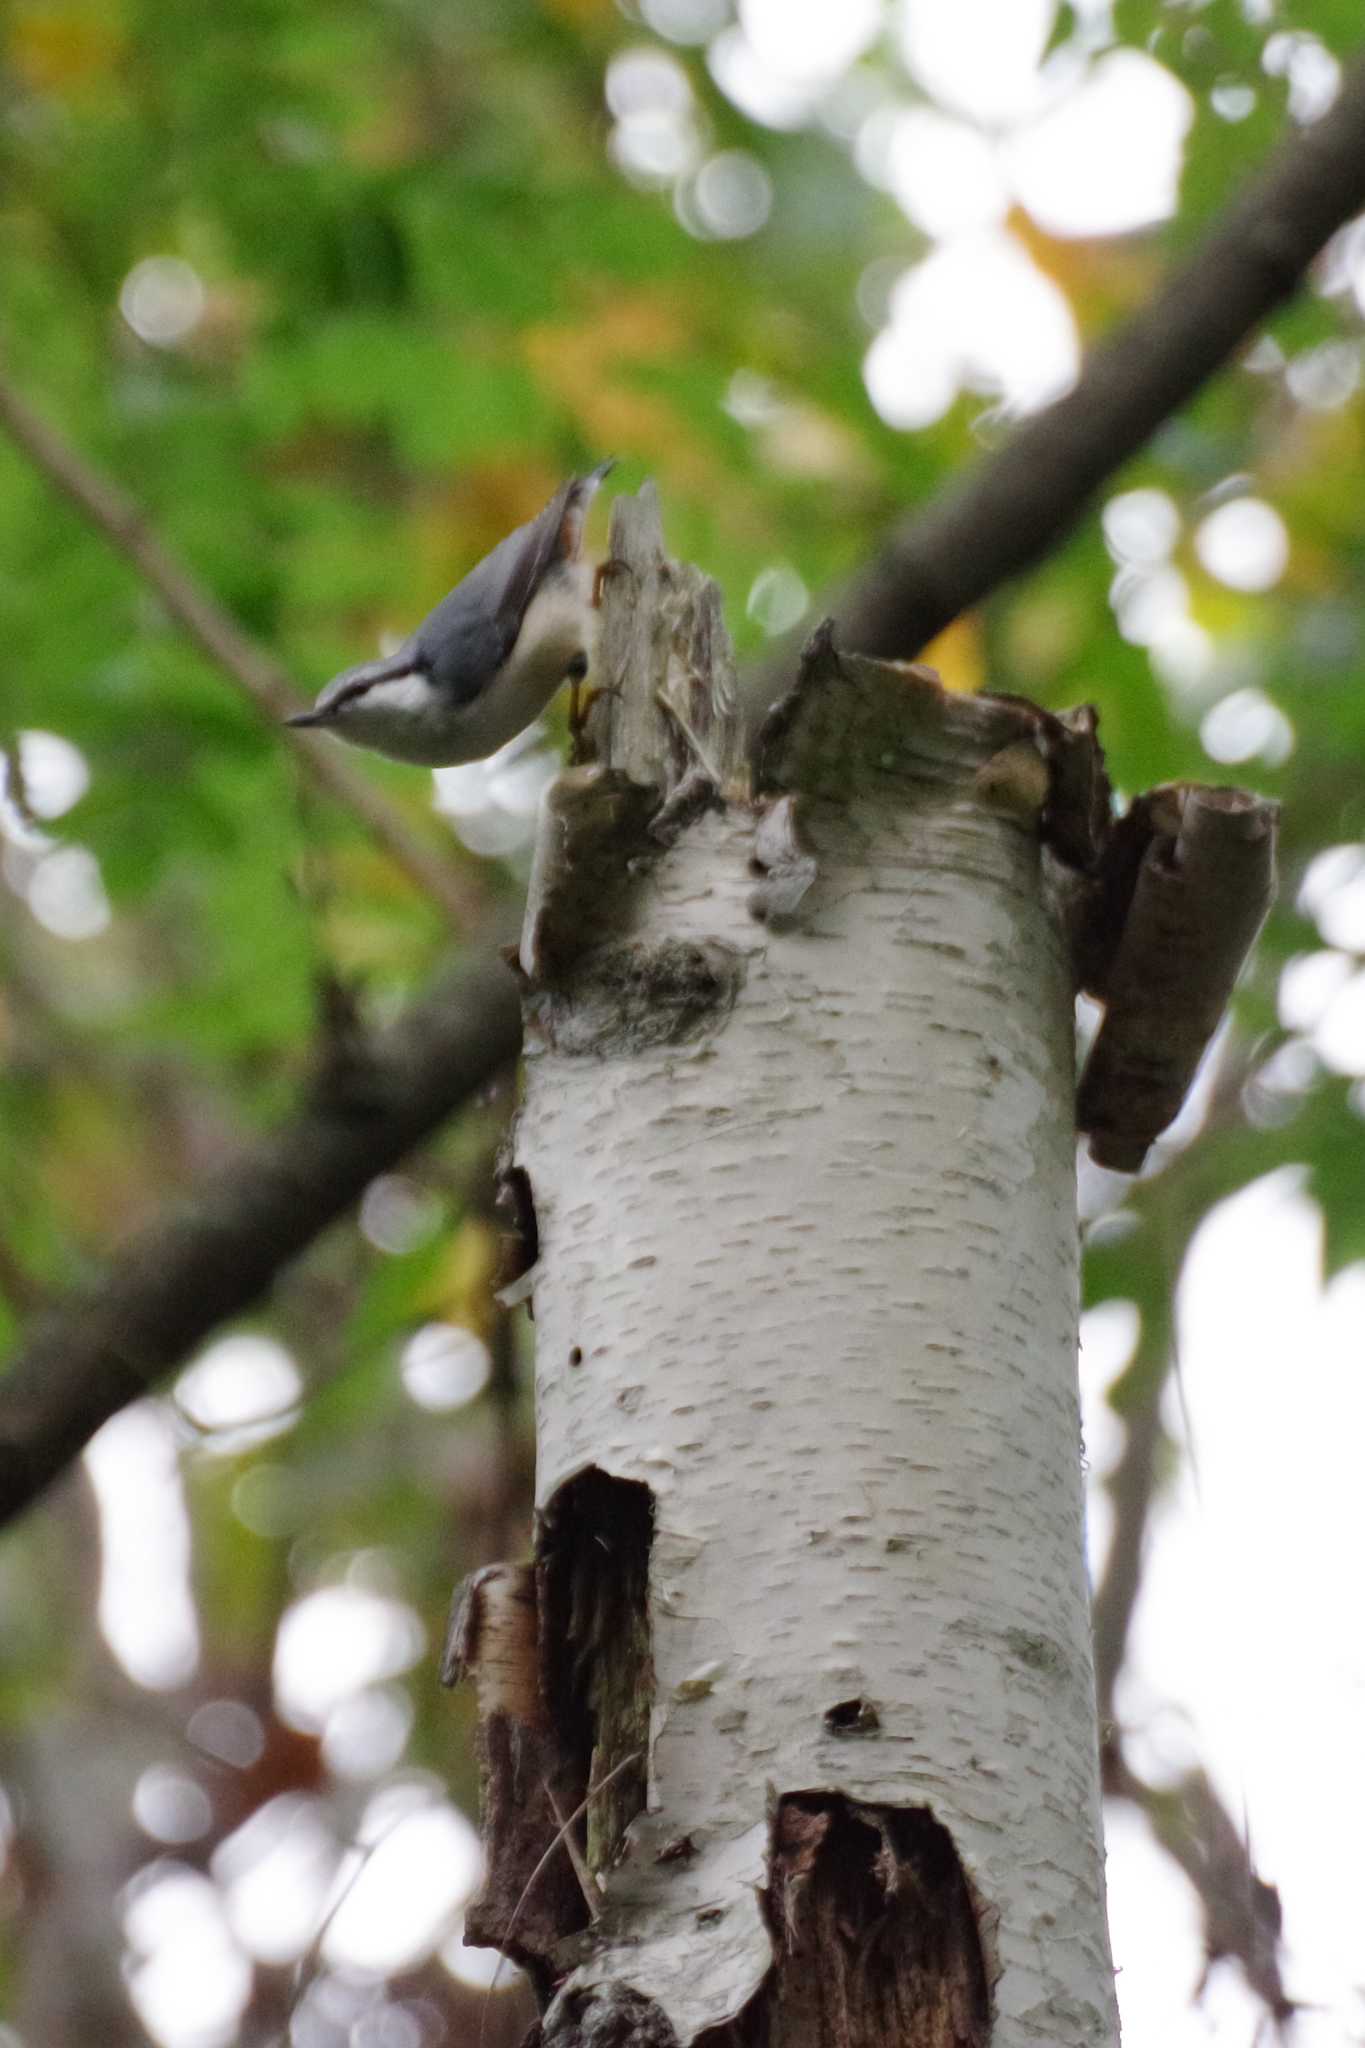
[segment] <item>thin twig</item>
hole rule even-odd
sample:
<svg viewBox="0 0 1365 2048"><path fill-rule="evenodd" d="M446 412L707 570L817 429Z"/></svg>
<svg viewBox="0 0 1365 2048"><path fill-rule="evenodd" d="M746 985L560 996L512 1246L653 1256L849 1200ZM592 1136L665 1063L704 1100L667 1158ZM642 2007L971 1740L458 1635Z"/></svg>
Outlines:
<svg viewBox="0 0 1365 2048"><path fill-rule="evenodd" d="M4 769L0 781L0 794L11 807L23 826L30 832L41 832L42 825L32 806L23 763L19 734L10 732L0 744L0 768Z"/></svg>
<svg viewBox="0 0 1365 2048"><path fill-rule="evenodd" d="M135 568L190 638L224 671L267 720L275 724L303 706L285 670L245 633L152 529L142 512L115 482L103 475L33 408L6 375L0 374L0 423L38 469ZM479 892L456 867L422 842L399 810L332 746L283 734L295 748L305 770L331 797L353 811L401 870L438 905L457 930L466 931L479 915Z"/></svg>
<svg viewBox="0 0 1365 2048"><path fill-rule="evenodd" d="M554 1815L562 1842L570 1861L591 1923L595 1924L601 1917L601 1894L596 1885L586 1860L573 1837L574 1816L565 1815L549 1781L542 1781L547 1800ZM601 1788L592 1786L579 1812L585 1811L588 1803ZM625 1767L617 1766L618 1771Z"/></svg>

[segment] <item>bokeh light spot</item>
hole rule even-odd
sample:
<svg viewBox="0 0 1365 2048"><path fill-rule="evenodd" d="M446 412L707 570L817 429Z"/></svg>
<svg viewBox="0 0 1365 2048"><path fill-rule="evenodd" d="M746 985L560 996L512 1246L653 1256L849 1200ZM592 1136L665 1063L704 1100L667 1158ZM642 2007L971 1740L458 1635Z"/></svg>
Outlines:
<svg viewBox="0 0 1365 2048"><path fill-rule="evenodd" d="M488 1382L490 1367L488 1347L474 1331L447 1322L432 1322L419 1328L405 1345L399 1366L405 1391L419 1406L438 1412L456 1408L476 1398Z"/></svg>
<svg viewBox="0 0 1365 2048"><path fill-rule="evenodd" d="M425 1634L416 1613L403 1602L352 1584L322 1588L298 1600L284 1615L277 1636L274 1665L274 1683L280 1712L291 1724L306 1731L319 1731L338 1704L370 1685L408 1670L425 1651Z"/></svg>
<svg viewBox="0 0 1365 2048"><path fill-rule="evenodd" d="M172 348L187 338L199 324L206 306L206 294L202 281L191 265L179 257L155 256L137 263L126 277L120 291L119 306L126 323L141 340L154 347Z"/></svg>
<svg viewBox="0 0 1365 2048"><path fill-rule="evenodd" d="M1280 580L1288 564L1290 545L1287 529L1277 510L1261 499L1247 496L1234 498L1210 511L1197 527L1194 538L1195 552L1206 571L1230 588L1249 593L1267 590Z"/></svg>

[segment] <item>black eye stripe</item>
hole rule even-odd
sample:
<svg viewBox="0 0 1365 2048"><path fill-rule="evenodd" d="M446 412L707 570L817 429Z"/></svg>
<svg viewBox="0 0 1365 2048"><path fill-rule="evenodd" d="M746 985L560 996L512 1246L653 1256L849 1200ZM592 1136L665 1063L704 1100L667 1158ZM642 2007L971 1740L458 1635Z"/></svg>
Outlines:
<svg viewBox="0 0 1365 2048"><path fill-rule="evenodd" d="M400 676L384 676L358 679L344 687L338 694L329 708L335 711L366 696L387 683L408 679L412 671L406 671Z"/></svg>

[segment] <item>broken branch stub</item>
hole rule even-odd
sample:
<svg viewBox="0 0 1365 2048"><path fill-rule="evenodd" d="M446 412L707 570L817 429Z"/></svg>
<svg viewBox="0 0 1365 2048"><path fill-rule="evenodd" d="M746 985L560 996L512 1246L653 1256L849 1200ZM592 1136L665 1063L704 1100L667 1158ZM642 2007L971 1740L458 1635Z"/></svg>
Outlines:
<svg viewBox="0 0 1365 2048"><path fill-rule="evenodd" d="M1106 1002L1105 1015L1082 1076L1077 1105L1078 1127L1090 1134L1092 1155L1103 1167L1132 1172L1141 1166L1151 1143L1177 1115L1205 1050L1213 1037L1274 894L1277 806L1239 790L1177 784L1147 793L1112 831L1087 940L1088 986Z"/></svg>

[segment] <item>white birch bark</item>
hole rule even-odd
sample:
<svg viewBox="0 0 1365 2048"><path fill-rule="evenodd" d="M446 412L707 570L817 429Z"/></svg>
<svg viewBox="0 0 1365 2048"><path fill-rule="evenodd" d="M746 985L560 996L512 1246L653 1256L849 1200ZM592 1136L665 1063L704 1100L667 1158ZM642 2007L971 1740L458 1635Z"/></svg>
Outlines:
<svg viewBox="0 0 1365 2048"><path fill-rule="evenodd" d="M576 966L572 993L541 1032L531 1029L517 1156L531 1178L541 1245L534 1283L540 1508L589 1465L649 1487L656 1511L648 1599L655 1684L648 1757L648 1810L632 1824L628 1855L605 1879L602 1923L578 1982L628 1984L663 2007L682 2044L740 2012L773 1962L761 1900L775 1798L813 1789L932 1813L949 1831L977 1897L993 1991L996 2048L1100 2048L1118 2035L1105 1918L1076 1380L1078 1251L1074 1193L1072 985L1064 948L1045 905L1036 819L982 801L978 771L1019 731L1012 706L946 697L912 675L856 661L817 682L805 711L800 829L817 867L808 894L763 924L752 913L756 811L732 792L634 875L610 946ZM622 945L646 959L678 941L696 945L733 975L727 998L684 1034L651 1043L638 1018L615 1017ZM658 674L625 679L645 728L660 675L687 638L677 624L653 644ZM621 515L616 547L643 565L654 543L638 511ZM877 1725L841 1735L824 1716L856 1699ZM630 641L629 592L608 598L625 609L607 647ZM660 1849L686 1835L695 1854L657 1862ZM629 705L618 716L628 769L632 747Z"/></svg>

